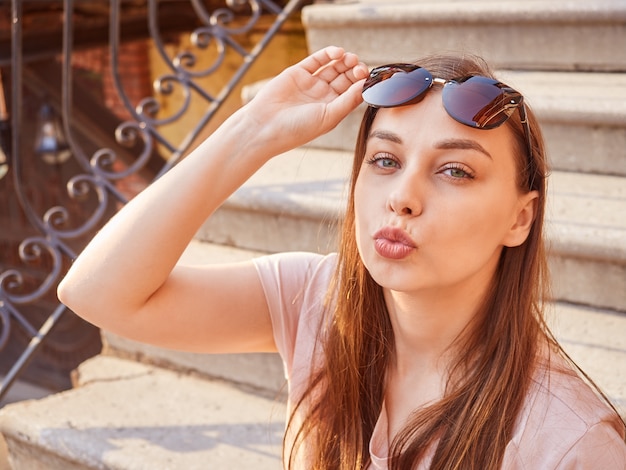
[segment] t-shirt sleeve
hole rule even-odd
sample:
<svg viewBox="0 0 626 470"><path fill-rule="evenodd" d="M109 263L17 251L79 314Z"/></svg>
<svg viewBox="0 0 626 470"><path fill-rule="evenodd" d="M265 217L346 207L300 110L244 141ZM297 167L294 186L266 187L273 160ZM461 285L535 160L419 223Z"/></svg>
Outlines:
<svg viewBox="0 0 626 470"><path fill-rule="evenodd" d="M610 423L603 421L593 426L581 437L564 457L557 468L561 470L588 469L619 470L626 470L626 446L623 435L617 432L614 426Z"/></svg>
<svg viewBox="0 0 626 470"><path fill-rule="evenodd" d="M306 342L311 343L316 340L316 332L311 329L312 324L319 324L330 280L334 271L336 255L322 255L313 253L289 252L264 256L254 259L255 264L265 295L271 318L275 344L285 364L287 375L291 371L296 343Z"/></svg>

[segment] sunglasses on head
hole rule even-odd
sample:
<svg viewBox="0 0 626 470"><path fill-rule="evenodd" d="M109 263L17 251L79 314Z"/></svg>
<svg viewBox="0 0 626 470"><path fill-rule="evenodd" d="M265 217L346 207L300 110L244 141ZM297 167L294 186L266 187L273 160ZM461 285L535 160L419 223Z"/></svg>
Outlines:
<svg viewBox="0 0 626 470"><path fill-rule="evenodd" d="M532 161L532 149L529 127L522 95L510 87L492 78L472 75L452 80L434 78L428 70L414 64L391 64L374 68L363 85L362 97L369 106L376 108L389 108L417 103L425 97L426 93L435 83L443 86L442 95L444 109L454 120L471 127L481 129L494 129L503 123L518 109L527 142L529 161Z"/></svg>

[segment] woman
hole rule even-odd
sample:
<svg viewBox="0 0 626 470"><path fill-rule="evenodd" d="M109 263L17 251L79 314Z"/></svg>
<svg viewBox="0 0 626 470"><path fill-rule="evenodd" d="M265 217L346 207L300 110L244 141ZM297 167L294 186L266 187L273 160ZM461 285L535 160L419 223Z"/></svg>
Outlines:
<svg viewBox="0 0 626 470"><path fill-rule="evenodd" d="M332 46L317 52L279 75L182 162L123 208L85 249L59 287L59 298L82 317L118 334L157 345L200 352L280 351L288 371L290 416L285 440L285 466L292 468L492 469L503 468L626 468L624 426L616 412L604 403L578 376L543 322L541 303L547 284L542 232L546 167L539 127L518 93L493 79L484 64L470 58L433 57L415 66L403 64L377 68L369 74L354 55ZM227 197L272 156L298 146L332 128L364 99L368 104L356 147L350 195L338 254L284 253L239 264L193 268L177 265L177 260L202 223Z"/></svg>

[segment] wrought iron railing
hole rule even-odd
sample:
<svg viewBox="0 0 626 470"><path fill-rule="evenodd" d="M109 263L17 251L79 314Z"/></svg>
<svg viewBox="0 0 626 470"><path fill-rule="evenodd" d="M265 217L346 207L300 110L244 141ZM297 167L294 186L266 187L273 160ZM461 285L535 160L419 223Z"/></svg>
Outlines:
<svg viewBox="0 0 626 470"><path fill-rule="evenodd" d="M131 118L117 126L114 137L120 149L132 148L138 150L131 160L121 158L119 149L112 147L90 152L74 134L73 77L72 60L75 26L75 0L63 0L63 36L61 52L62 88L60 96L60 129L54 129L53 113L49 108L43 117L51 134L36 143L36 151L54 165L58 165L70 156L81 170L65 182L65 197L75 205L89 199L88 212L81 221L64 205L54 205L41 214L34 208L25 188L22 165L23 141L20 137L23 115L24 58L23 53L23 0L11 0L10 64L10 124L12 135L7 151L12 158L0 164L12 179L12 186L22 211L37 234L21 240L17 257L22 266L12 267L0 273L0 352L17 332L30 338L4 377L0 390L0 400L47 340L52 330L67 313L66 307L56 301L55 290L68 265L75 257L91 234L106 222L115 207L127 202L128 197L118 183L145 170L158 152L161 166L151 174L157 178L176 164L190 147L285 21L304 2L293 0L280 4L267 0L227 0L223 7L208 11L206 1L188 0L200 25L190 32L190 41L194 49L171 56L161 33L160 0L145 0L149 38L168 71L154 81L154 96L147 96L137 104L131 102L122 85L116 59L119 53L122 0L110 0L108 41L115 87ZM199 81L221 70L226 55L234 53L242 58L241 65L217 94L209 93ZM161 130L179 121L188 112L192 101L203 100L207 110L178 143ZM252 30L261 18L271 17L271 24L252 48L243 47L236 39ZM53 297L54 303L48 302L44 321L37 325L25 313L29 306ZM182 97L179 108L169 114L163 110L157 97L175 93ZM213 59L211 65L199 70L197 64L201 54L209 54ZM36 263L47 272L34 277L26 267Z"/></svg>

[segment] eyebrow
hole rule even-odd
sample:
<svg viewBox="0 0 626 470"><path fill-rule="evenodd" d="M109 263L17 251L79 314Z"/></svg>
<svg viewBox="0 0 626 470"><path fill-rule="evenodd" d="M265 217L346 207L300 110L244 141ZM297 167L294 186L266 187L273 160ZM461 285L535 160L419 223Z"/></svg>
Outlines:
<svg viewBox="0 0 626 470"><path fill-rule="evenodd" d="M477 141L469 139L446 139L437 143L435 147L439 149L454 149L471 150L475 150L485 155L492 160L491 154L481 145Z"/></svg>
<svg viewBox="0 0 626 470"><path fill-rule="evenodd" d="M476 141L471 139L453 138L440 141L434 145L436 149L450 149L473 150L480 152L489 158L493 159L490 153L481 145ZM404 143L398 134L384 130L374 130L369 134L368 139L377 138L399 144Z"/></svg>
<svg viewBox="0 0 626 470"><path fill-rule="evenodd" d="M402 144L402 140L400 136L392 132L383 130L374 130L369 134L368 139L376 138L393 142L393 143Z"/></svg>

